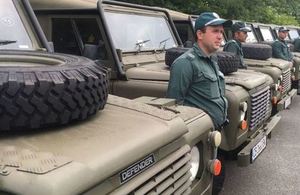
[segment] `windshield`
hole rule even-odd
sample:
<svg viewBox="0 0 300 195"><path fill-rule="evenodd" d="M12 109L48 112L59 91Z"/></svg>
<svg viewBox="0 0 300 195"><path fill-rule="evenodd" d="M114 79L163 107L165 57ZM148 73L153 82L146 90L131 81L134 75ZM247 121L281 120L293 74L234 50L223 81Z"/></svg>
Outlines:
<svg viewBox="0 0 300 195"><path fill-rule="evenodd" d="M32 44L30 39L26 31L17 11L12 1L11 0L7 0L3 1L4 0L0 1L0 30L1 28L0 36L1 34L0 41L0 49L32 49Z"/></svg>
<svg viewBox="0 0 300 195"><path fill-rule="evenodd" d="M119 13L105 12L105 17L108 22L108 26L114 43L116 48L120 49L124 52L130 52L135 51L137 52L142 51L153 50L166 49L177 46L176 42L172 34L169 26L167 22L164 17L159 17L140 15L124 13Z"/></svg>
<svg viewBox="0 0 300 195"><path fill-rule="evenodd" d="M299 36L298 31L295 29L290 29L289 34L289 35L292 40L298 38Z"/></svg>
<svg viewBox="0 0 300 195"><path fill-rule="evenodd" d="M272 35L271 31L269 27L260 27L261 33L263 37L264 41L274 41L274 39Z"/></svg>
<svg viewBox="0 0 300 195"><path fill-rule="evenodd" d="M251 25L247 25L247 28L248 26L251 30L252 31L247 33L248 36L246 40L247 43L254 43L258 42L254 34L253 28L251 28Z"/></svg>

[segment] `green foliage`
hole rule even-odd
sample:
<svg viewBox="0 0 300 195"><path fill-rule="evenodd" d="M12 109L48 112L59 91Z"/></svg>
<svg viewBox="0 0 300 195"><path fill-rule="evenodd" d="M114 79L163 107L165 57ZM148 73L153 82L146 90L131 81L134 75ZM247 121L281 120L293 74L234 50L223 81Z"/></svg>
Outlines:
<svg viewBox="0 0 300 195"><path fill-rule="evenodd" d="M170 0L121 0L121 1L138 4L145 5L163 7L186 13L199 15L201 13L205 11L212 11L216 12L221 16L225 18L253 22L258 22L271 24L286 25L296 25L300 26L300 11L298 14L298 10L300 10L300 0L235 0Z"/></svg>

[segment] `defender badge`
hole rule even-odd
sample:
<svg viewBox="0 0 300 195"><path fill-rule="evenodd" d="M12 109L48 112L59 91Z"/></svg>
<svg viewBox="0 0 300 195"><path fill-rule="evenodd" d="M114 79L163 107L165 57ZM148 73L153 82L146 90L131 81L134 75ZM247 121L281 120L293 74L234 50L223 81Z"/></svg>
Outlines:
<svg viewBox="0 0 300 195"><path fill-rule="evenodd" d="M150 167L154 164L155 164L155 159L153 154L152 154L130 166L126 169L119 173L120 177L121 184L122 184L128 181L137 175L144 171Z"/></svg>

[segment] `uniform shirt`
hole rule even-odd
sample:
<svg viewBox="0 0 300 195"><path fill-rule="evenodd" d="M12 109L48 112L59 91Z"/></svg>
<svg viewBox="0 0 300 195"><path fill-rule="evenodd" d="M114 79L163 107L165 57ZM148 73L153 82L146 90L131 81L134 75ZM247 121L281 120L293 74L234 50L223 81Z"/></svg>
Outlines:
<svg viewBox="0 0 300 195"><path fill-rule="evenodd" d="M233 53L239 57L240 63L240 67L238 68L242 68L247 69L247 65L245 65L244 60L244 55L242 49L241 42L238 41L233 39L233 40L228 41L224 46L223 51L229 52Z"/></svg>
<svg viewBox="0 0 300 195"><path fill-rule="evenodd" d="M293 56L289 49L289 48L285 41L283 40L276 39L272 44L272 54L274 58L278 58L289 61L292 61Z"/></svg>
<svg viewBox="0 0 300 195"><path fill-rule="evenodd" d="M296 52L300 52L300 38L296 38L294 41L294 51Z"/></svg>
<svg viewBox="0 0 300 195"><path fill-rule="evenodd" d="M192 48L175 60L171 67L170 79L167 93L167 97L176 99L177 103L189 106L200 108L210 115L216 128L218 128L224 123L227 118L227 111L228 105L227 101L224 96L225 92L225 88L224 75L220 72L218 67L216 61L209 57L205 55L203 51L199 48L197 43L194 43L193 48Z"/></svg>

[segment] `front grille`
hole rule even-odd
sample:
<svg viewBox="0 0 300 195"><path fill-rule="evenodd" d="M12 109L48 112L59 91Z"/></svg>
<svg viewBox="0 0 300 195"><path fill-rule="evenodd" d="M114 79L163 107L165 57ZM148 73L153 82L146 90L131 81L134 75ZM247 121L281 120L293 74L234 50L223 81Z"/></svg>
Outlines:
<svg viewBox="0 0 300 195"><path fill-rule="evenodd" d="M253 94L251 94L251 109L250 124L249 126L250 130L253 130L259 126L270 116L271 112L271 104L270 97L271 95L270 88L269 86Z"/></svg>
<svg viewBox="0 0 300 195"><path fill-rule="evenodd" d="M189 179L191 175L189 171L191 167L190 162L191 155L187 153L186 153L181 156L181 157L164 169L157 174L152 178L146 182L138 189L131 194L136 195L145 195L143 194L152 195L159 194L163 195L176 194L184 194L184 192L190 190L191 181Z"/></svg>
<svg viewBox="0 0 300 195"><path fill-rule="evenodd" d="M191 191L191 183L192 183L190 179L191 175L190 170L191 166L190 161L191 157L190 153L190 148L187 144L167 157L159 161L146 171L132 180L136 181L130 181L122 186L110 194L117 195L125 194L136 195L153 195L158 194L163 195L178 194L189 194ZM127 192L128 186L132 186L131 190Z"/></svg>
<svg viewBox="0 0 300 195"><path fill-rule="evenodd" d="M283 75L282 85L283 89L282 93L284 94L288 92L291 88L291 72L289 68L288 71L287 69L284 73L283 71L282 77Z"/></svg>

